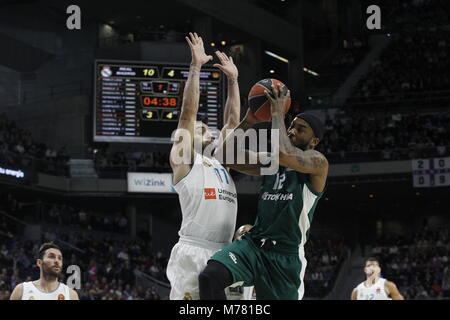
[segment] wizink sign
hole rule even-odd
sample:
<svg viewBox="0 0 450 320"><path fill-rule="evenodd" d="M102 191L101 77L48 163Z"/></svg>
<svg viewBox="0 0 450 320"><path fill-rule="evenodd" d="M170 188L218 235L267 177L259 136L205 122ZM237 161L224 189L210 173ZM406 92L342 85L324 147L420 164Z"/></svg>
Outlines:
<svg viewBox="0 0 450 320"><path fill-rule="evenodd" d="M127 176L128 192L154 193L173 193L175 192L172 185L172 174L140 173L136 173L128 172Z"/></svg>
<svg viewBox="0 0 450 320"><path fill-rule="evenodd" d="M14 177L18 179L23 179L25 176L23 171L19 170L14 170L6 168L0 167L0 175L2 175Z"/></svg>

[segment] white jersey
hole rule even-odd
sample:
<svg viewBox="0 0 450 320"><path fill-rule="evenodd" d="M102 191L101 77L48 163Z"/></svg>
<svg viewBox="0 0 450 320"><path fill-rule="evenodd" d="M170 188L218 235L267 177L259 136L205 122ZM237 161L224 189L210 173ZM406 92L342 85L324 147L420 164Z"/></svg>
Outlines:
<svg viewBox="0 0 450 320"><path fill-rule="evenodd" d="M179 231L180 241L195 244L200 243L208 248L215 248L220 249L231 242L235 231L237 212L237 197L235 185L227 170L215 159L207 158L195 152L195 160L190 171L187 176L177 183L174 188L178 194L182 213L182 224Z"/></svg>
<svg viewBox="0 0 450 320"><path fill-rule="evenodd" d="M44 292L40 290L36 287L32 281L28 282L23 282L23 289L22 296L21 300L70 300L70 288L66 285L60 282L58 287L55 291L51 292Z"/></svg>
<svg viewBox="0 0 450 320"><path fill-rule="evenodd" d="M391 300L388 296L388 294L385 287L386 279L382 278L379 278L375 284L373 284L369 287L367 287L365 282L360 283L356 288L357 292L357 300Z"/></svg>

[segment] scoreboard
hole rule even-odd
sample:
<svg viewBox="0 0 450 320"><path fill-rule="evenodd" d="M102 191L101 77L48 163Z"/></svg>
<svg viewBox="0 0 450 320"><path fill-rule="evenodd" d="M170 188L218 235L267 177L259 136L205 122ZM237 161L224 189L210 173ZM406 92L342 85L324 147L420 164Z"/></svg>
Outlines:
<svg viewBox="0 0 450 320"><path fill-rule="evenodd" d="M189 73L189 64L180 64L153 62L141 62L99 60L95 62L94 115L94 142L163 143L170 143L171 135L177 126L181 108L184 87ZM198 119L204 119L213 132L221 127L223 109L225 96L224 91L224 78L220 70L211 66L203 66L200 76L200 98L198 114Z"/></svg>
<svg viewBox="0 0 450 320"><path fill-rule="evenodd" d="M413 187L431 187L450 186L450 156L445 158L417 159L412 160L413 182Z"/></svg>

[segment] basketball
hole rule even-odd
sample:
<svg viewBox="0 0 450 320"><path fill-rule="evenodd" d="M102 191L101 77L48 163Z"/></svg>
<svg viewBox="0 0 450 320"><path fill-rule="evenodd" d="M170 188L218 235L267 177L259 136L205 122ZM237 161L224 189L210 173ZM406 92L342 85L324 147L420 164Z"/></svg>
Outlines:
<svg viewBox="0 0 450 320"><path fill-rule="evenodd" d="M276 79L263 79L256 83L251 89L248 96L248 104L250 109L257 118L264 121L271 121L271 116L270 103L264 93L265 89L271 92L273 86L282 85L281 89L284 94L288 91L288 87L280 81ZM291 105L291 98L286 103L285 112L287 112Z"/></svg>

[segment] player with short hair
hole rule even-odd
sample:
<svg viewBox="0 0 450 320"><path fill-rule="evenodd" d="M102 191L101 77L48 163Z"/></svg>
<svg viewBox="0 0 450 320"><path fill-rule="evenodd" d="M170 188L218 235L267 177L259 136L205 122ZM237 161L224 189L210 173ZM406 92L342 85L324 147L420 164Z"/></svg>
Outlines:
<svg viewBox="0 0 450 320"><path fill-rule="evenodd" d="M404 298L399 292L396 285L392 282L385 279L380 276L381 272L380 264L378 259L372 257L367 259L365 264L364 271L366 275L366 280L358 285L353 291L351 296L351 300L404 300Z"/></svg>
<svg viewBox="0 0 450 320"><path fill-rule="evenodd" d="M209 258L218 250L230 243L233 239L237 214L237 198L236 189L232 178L228 171L215 159L212 152L206 152L207 148L212 149L213 139L211 132L206 124L196 121L199 104L200 91L199 86L201 67L213 58L205 53L202 38L195 33L185 38L191 50L192 60L188 77L184 90L182 108L173 146L170 155L170 162L173 172L173 180L174 188L178 194L182 213L182 221L179 233L179 241L172 249L167 268L167 276L171 285L170 300L186 299L199 300L198 275L205 267ZM225 130L235 128L239 122L240 108L240 100L238 82L238 71L231 57L227 57L223 52L215 51L221 63L214 65L223 71L228 79L228 96L224 111L224 127L219 137L223 138ZM197 150L195 146L202 147Z"/></svg>
<svg viewBox="0 0 450 320"><path fill-rule="evenodd" d="M201 299L226 299L224 288L237 283L246 286L255 286L257 299L302 299L304 292L304 285L303 281L306 265L304 246L307 240L310 226L318 201L322 196L325 188L329 165L324 155L314 149L322 138L324 127L320 119L309 113L303 113L296 116L287 130L285 126L285 106L290 97L289 91L283 93L281 86L272 87L271 94L264 92L271 103L272 129L279 129L279 168L277 174L265 175L260 190L256 221L252 229L239 241L235 241L215 254L199 277ZM261 169L267 164L259 153L244 149L237 152L244 152L248 161L244 164L227 164L233 169L247 174L261 175ZM262 120L255 117L249 108L244 119L236 129L247 130ZM221 148L226 148L236 134L229 134Z"/></svg>
<svg viewBox="0 0 450 320"><path fill-rule="evenodd" d="M63 259L61 250L55 243L44 243L39 249L36 263L40 270L40 277L37 281L24 282L17 285L14 289L9 300L79 300L77 292L57 280L62 271L63 263Z"/></svg>

